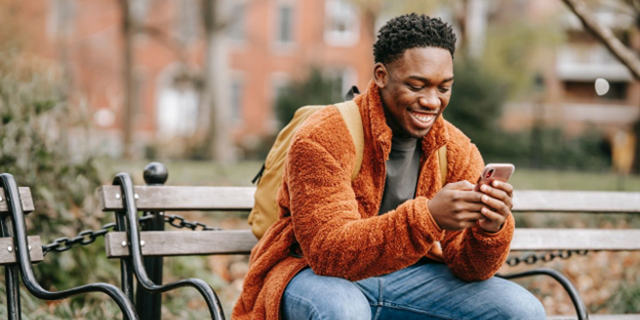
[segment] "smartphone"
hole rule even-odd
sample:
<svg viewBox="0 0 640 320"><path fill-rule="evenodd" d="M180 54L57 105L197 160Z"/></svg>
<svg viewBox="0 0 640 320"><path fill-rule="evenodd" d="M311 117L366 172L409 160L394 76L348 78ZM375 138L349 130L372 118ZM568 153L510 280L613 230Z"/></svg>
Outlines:
<svg viewBox="0 0 640 320"><path fill-rule="evenodd" d="M475 191L480 191L480 187L484 184L490 185L495 179L506 183L515 170L515 166L513 164L503 163L491 163L486 165L483 171L476 184Z"/></svg>

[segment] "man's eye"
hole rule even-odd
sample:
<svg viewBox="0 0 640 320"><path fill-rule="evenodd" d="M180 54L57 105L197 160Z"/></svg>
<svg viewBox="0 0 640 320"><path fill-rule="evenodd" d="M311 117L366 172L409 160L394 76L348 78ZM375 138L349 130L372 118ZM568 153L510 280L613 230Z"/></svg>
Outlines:
<svg viewBox="0 0 640 320"><path fill-rule="evenodd" d="M408 86L410 90L415 91L419 91L423 89L425 87L420 86L406 85Z"/></svg>
<svg viewBox="0 0 640 320"><path fill-rule="evenodd" d="M441 93L445 93L449 92L450 88L446 87L441 87L443 88L439 88L439 90Z"/></svg>

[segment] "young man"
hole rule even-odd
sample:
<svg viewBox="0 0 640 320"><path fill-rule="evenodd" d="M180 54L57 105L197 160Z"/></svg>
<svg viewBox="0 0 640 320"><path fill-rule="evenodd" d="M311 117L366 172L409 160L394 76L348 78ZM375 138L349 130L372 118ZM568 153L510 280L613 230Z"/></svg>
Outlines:
<svg viewBox="0 0 640 320"><path fill-rule="evenodd" d="M513 187L507 183L498 183L475 192L473 187L483 167L483 161L477 149L465 135L440 116L449 103L454 77L452 63L456 38L451 27L441 21L422 15L412 14L398 17L388 22L380 31L374 50L373 78L365 93L356 99L363 122L364 152L361 170L352 183L351 176L355 161L355 146L340 113L334 108L326 108L313 115L298 129L288 153L283 182L277 198L281 217L267 232L252 253L249 271L245 279L243 291L233 313L233 319L348 319L545 319L545 312L538 300L518 285L502 279L492 277L506 260L514 228L511 212ZM445 144L447 149L447 185L442 187L437 152Z"/></svg>

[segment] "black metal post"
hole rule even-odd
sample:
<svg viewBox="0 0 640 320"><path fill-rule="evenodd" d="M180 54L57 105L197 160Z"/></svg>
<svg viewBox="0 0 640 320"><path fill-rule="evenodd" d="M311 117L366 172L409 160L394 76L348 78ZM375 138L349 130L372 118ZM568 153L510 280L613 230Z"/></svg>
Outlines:
<svg viewBox="0 0 640 320"><path fill-rule="evenodd" d="M160 292L151 292L144 289L140 283L138 283L136 293L136 308L138 313L142 319L157 320L161 320L161 312L162 296ZM152 162L145 167L143 176L147 186L162 186L167 180L168 176L168 172L166 168L162 163L156 162ZM162 285L163 261L163 257L144 257L144 266L148 273L150 279L154 284ZM145 224L141 227L143 231L164 231L164 212L158 211L144 212L144 216L154 216L150 220L146 220Z"/></svg>
<svg viewBox="0 0 640 320"><path fill-rule="evenodd" d="M5 282L7 301L8 320L21 320L21 307L19 289L19 276L18 278L19 268L17 264L5 265ZM8 215L4 217L0 217L1 233L2 237L12 237L11 224L11 219ZM10 249L15 251L15 246ZM3 249L9 250L9 248L0 248Z"/></svg>

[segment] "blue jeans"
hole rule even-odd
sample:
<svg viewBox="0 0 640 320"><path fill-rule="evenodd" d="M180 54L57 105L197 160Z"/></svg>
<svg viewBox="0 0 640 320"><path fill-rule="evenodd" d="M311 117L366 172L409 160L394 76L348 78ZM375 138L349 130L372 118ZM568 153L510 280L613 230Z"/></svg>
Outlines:
<svg viewBox="0 0 640 320"><path fill-rule="evenodd" d="M358 320L376 320L399 319L405 320L448 319L465 320L494 319L546 319L545 310L537 298L520 286L510 281L494 277L485 281L467 282L460 280L453 275L445 264L433 262L420 262L412 266L386 275L353 282L341 278L321 276L316 275L310 268L306 268L295 276L286 288L282 298L281 313L284 320L330 320L335 319Z"/></svg>

